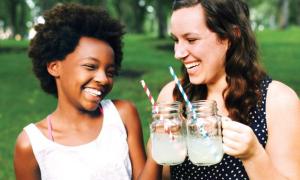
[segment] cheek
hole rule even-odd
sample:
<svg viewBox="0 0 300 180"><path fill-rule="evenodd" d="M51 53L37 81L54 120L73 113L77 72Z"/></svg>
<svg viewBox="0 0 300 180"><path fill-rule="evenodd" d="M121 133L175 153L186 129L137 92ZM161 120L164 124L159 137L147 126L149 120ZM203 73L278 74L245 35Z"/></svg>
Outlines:
<svg viewBox="0 0 300 180"><path fill-rule="evenodd" d="M227 49L228 48L227 44L221 43L219 42L215 44L214 45L209 47L211 50L209 51L208 49L207 51L209 58L210 62L214 64L216 65L214 66L224 66L225 61L226 57Z"/></svg>

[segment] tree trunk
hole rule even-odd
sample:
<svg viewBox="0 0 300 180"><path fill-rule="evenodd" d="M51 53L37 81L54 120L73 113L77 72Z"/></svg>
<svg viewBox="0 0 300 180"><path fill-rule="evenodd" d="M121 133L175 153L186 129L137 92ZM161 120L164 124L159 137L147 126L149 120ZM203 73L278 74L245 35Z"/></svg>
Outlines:
<svg viewBox="0 0 300 180"><path fill-rule="evenodd" d="M19 20L18 18L19 23L18 24L20 25L18 29L18 32L17 33L21 35L23 39L26 33L27 28L26 25L26 20L27 10L27 6L25 2L23 1L21 2L20 3L20 7L18 15L19 13Z"/></svg>
<svg viewBox="0 0 300 180"><path fill-rule="evenodd" d="M13 38L16 34L16 32L18 28L17 25L18 27L17 20L17 7L18 3L17 0L10 0L12 1L8 1L7 4L9 15L9 26L12 30L12 32Z"/></svg>
<svg viewBox="0 0 300 180"><path fill-rule="evenodd" d="M299 25L300 27L300 0L297 0L296 2L296 6L297 18L296 16L297 25Z"/></svg>
<svg viewBox="0 0 300 180"><path fill-rule="evenodd" d="M289 23L289 12L290 14L289 7L289 0L279 0L278 6L279 10L279 28L281 29L283 29L287 28L287 27Z"/></svg>
<svg viewBox="0 0 300 180"><path fill-rule="evenodd" d="M135 20L134 25L134 32L139 33L139 34L144 33L144 26L143 28L144 24L146 8L145 6L141 6L139 5L139 1L135 0L132 2L134 3L133 6L134 11L133 12Z"/></svg>
<svg viewBox="0 0 300 180"><path fill-rule="evenodd" d="M160 0L156 0L156 15L158 22L158 38L161 39L165 38L166 37L167 29L167 16L165 11L164 13L164 10L163 3L160 3Z"/></svg>

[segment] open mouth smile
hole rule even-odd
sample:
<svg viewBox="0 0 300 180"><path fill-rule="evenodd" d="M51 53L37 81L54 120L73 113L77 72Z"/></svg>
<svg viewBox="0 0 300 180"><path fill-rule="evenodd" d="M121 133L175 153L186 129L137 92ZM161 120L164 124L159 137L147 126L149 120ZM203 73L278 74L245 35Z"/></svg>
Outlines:
<svg viewBox="0 0 300 180"><path fill-rule="evenodd" d="M194 62L196 63L185 64L186 69L191 69L200 65L199 64L198 62Z"/></svg>
<svg viewBox="0 0 300 180"><path fill-rule="evenodd" d="M85 88L84 91L89 94L93 96L99 96L103 93L99 90L98 90L91 88Z"/></svg>

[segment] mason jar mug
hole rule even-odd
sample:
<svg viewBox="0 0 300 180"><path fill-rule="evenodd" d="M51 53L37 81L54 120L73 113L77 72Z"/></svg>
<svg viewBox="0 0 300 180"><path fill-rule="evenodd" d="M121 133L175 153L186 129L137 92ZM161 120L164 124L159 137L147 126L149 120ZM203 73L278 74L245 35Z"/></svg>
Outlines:
<svg viewBox="0 0 300 180"><path fill-rule="evenodd" d="M180 102L175 102L171 103L158 103L152 107L152 122L150 125L150 135L152 143L152 154L153 158L158 164L165 165L174 165L182 163L185 159L187 154L187 149L185 140L186 136L186 129L184 120L181 114L182 112L182 106Z"/></svg>
<svg viewBox="0 0 300 180"><path fill-rule="evenodd" d="M187 128L187 143L188 155L191 162L196 165L205 166L212 165L218 163L222 160L223 154L222 136L221 129L221 117L217 113L217 106L216 101L212 100L201 100L192 102L192 108L187 107L187 120L186 124Z"/></svg>

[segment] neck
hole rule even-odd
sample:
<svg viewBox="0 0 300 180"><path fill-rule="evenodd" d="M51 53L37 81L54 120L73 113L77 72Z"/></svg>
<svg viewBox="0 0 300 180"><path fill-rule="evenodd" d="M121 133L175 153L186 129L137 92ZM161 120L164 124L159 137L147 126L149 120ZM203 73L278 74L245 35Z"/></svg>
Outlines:
<svg viewBox="0 0 300 180"><path fill-rule="evenodd" d="M225 75L216 82L211 84L207 84L207 88L208 94L207 99L215 100L217 102L218 112L221 115L228 115L228 112L225 106L225 101L223 96L223 92L227 87L226 77ZM226 96L226 91L225 94Z"/></svg>
<svg viewBox="0 0 300 180"><path fill-rule="evenodd" d="M213 83L207 84L208 98L209 99L211 97L222 97L223 92L227 87L226 76L224 75L215 82Z"/></svg>
<svg viewBox="0 0 300 180"><path fill-rule="evenodd" d="M80 110L80 109L69 104L66 104L58 103L58 105L56 109L52 114L52 119L57 120L59 120L59 122L62 126L64 124L70 126L75 126L73 127L79 126L84 123L90 122L92 120L99 118L100 112L99 108L95 109L95 110L90 112L88 111Z"/></svg>

